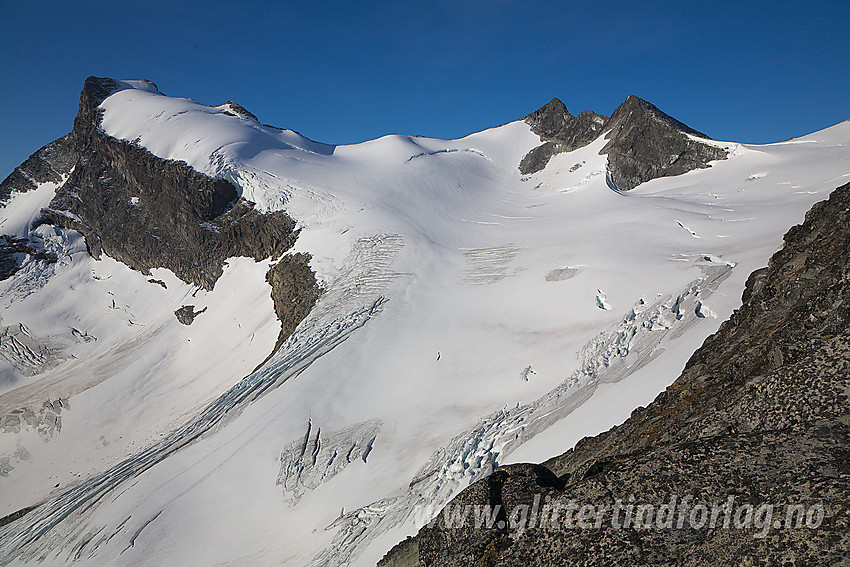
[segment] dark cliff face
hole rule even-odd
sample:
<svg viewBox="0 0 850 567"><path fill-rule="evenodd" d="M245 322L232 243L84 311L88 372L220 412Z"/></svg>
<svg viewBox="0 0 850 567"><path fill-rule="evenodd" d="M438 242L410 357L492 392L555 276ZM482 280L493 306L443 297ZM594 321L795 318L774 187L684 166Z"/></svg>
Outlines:
<svg viewBox="0 0 850 567"><path fill-rule="evenodd" d="M596 139L601 132L607 118L587 110L574 117L567 109L563 102L555 98L548 103L525 117L525 121L531 126L534 132L545 138L557 140L564 145L564 151L569 151L583 146Z"/></svg>
<svg viewBox="0 0 850 567"><path fill-rule="evenodd" d="M167 267L183 280L211 290L221 273L224 260L232 256L248 256L258 260L282 255L295 242L294 221L283 213L259 214L248 201L239 198L237 190L230 182L205 176L182 162L160 159L143 148L105 135L99 128L101 116L98 105L121 85L112 80L88 78L81 94L80 109L71 134L78 164L43 215L43 221L82 231L92 256L99 257L101 251L135 269L145 272L154 267Z"/></svg>
<svg viewBox="0 0 850 567"><path fill-rule="evenodd" d="M24 192L36 189L39 183L53 182L58 183L64 174L68 173L76 162L76 155L73 150L73 141L70 133L46 145L33 154L0 183L0 206L8 200L13 193Z"/></svg>
<svg viewBox="0 0 850 567"><path fill-rule="evenodd" d="M637 408L626 422L600 435L580 441L575 448L540 465L508 465L470 486L451 503L501 507L502 518L509 518L522 506L559 505L561 526L512 528L509 522L489 528L445 528L448 506L434 524L392 550L383 565L490 565L836 565L850 556L850 263L850 183L835 190L829 200L813 206L804 223L786 233L784 247L771 258L768 267L752 273L747 283L743 305L693 354L681 376L646 408ZM669 527L656 516L649 526L613 527L614 502L654 505L656 511L675 496L680 507L685 497L719 511L715 528L693 526L688 508L683 527ZM724 503L734 496L733 511L746 521L746 504L757 510L774 505L768 520L737 529L733 523L724 528ZM582 526L565 527L565 511L571 502L578 507L591 506L595 512L609 505L596 528L596 517ZM807 513L822 505L823 517L816 529L792 516L792 527L786 527L788 506L802 505Z"/></svg>
<svg viewBox="0 0 850 567"><path fill-rule="evenodd" d="M575 150L588 144L600 136L604 128L607 118L588 110L582 111L577 117L570 114L563 102L555 98L541 108L525 117L525 121L529 124L534 132L540 136L544 143L530 151L522 160L519 167L521 173L525 175L542 170L554 155Z"/></svg>
<svg viewBox="0 0 850 567"><path fill-rule="evenodd" d="M38 221L80 231L84 234L89 251L96 259L103 253L145 273L156 267L168 268L184 281L211 290L223 271L223 263L228 257L279 258L293 245L297 235L295 221L283 212L259 213L251 203L239 197L237 189L229 181L211 178L196 171L183 162L158 158L142 147L106 135L100 128L101 117L100 102L123 86L112 79L89 77L85 82L72 132L38 151L12 173L0 186L0 200L14 192L35 189L35 182L60 181L62 175L70 174ZM299 318L295 321L290 308L284 313L277 309L287 336L313 306L318 295L318 287L308 265L309 255L298 254L287 257L285 265L291 277L270 280L273 286L298 284L298 289L274 290L273 295L287 295L298 298Z"/></svg>
<svg viewBox="0 0 850 567"><path fill-rule="evenodd" d="M609 141L599 153L608 155L608 171L612 182L619 190L629 190L646 181L661 177L679 175L695 169L708 167L708 162L727 158L727 153L723 149L690 139L687 135L709 138L669 116L650 103L632 95L615 110L606 126L610 131L606 137Z"/></svg>
<svg viewBox="0 0 850 567"><path fill-rule="evenodd" d="M524 119L544 143L530 151L520 162L519 169L524 176L543 170L553 156L583 147L595 140L605 131L608 142L599 153L608 155L608 179L618 190L627 191L646 181L660 177L683 174L694 169L707 167L710 161L726 158L727 154L723 149L691 139L687 135L709 138L669 116L650 103L631 95L615 111L610 118L586 110L573 117L560 100L554 99Z"/></svg>

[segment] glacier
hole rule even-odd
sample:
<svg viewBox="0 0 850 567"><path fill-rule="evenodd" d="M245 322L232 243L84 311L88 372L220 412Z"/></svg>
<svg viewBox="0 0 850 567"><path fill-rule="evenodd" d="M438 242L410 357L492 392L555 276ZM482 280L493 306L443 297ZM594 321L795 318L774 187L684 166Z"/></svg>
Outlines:
<svg viewBox="0 0 850 567"><path fill-rule="evenodd" d="M287 211L301 230L293 252L308 252L323 293L313 311L274 353L279 326L264 276L271 262L231 257L213 290L199 289L160 267L146 276L106 256L95 262L77 232L32 223L62 180L12 195L0 212L2 232L42 239L58 262L31 261L0 285L0 394L0 518L24 511L0 525L0 563L213 564L374 565L389 548L428 521L414 513L421 505L439 506L498 464L544 460L618 423L651 400L677 376L691 354L739 305L747 276L766 262L789 227L801 221L806 210L850 177L850 122L782 143L762 145L715 141L730 157L682 175L654 179L624 193L608 185L604 134L584 147L554 155L543 170L522 176L517 164L542 141L522 119L455 140L393 135L346 147L322 144L291 131L266 126L229 103L214 107L162 94L148 82L128 81L101 103L103 133L139 145L160 158L184 161L200 173L228 180L261 211ZM188 303L207 310L188 327L175 320L174 310ZM48 362L38 358L39 343L56 356Z"/></svg>

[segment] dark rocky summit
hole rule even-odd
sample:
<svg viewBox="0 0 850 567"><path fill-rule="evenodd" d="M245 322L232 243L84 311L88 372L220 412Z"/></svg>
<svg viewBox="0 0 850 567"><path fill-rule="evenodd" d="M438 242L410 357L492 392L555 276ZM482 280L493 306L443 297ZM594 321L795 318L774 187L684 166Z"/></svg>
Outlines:
<svg viewBox="0 0 850 567"><path fill-rule="evenodd" d="M237 103L233 101L227 101L226 105L229 107L232 112L228 112L226 113L241 116L247 118L259 123L259 119L252 113Z"/></svg>
<svg viewBox="0 0 850 567"><path fill-rule="evenodd" d="M297 236L295 221L283 212L259 213L229 181L209 177L196 171L183 162L158 158L140 146L108 136L100 128L102 113L98 106L104 99L124 86L113 79L89 77L85 82L72 132L36 152L0 184L0 203L13 193L37 188L37 182L58 181L65 175L69 176L37 222L77 230L84 235L89 252L97 259L103 253L147 274L152 267L169 268L183 281L211 290L222 273L225 259L240 255L256 259L279 258L293 245ZM293 277L268 280L272 285L298 283L299 289L274 290L273 295L297 295L301 308L295 311L303 319L318 297L318 288L305 254L289 256L286 264ZM294 327L295 312L289 306L278 314L289 333ZM234 110L256 121L250 113L234 103L229 104Z"/></svg>
<svg viewBox="0 0 850 567"><path fill-rule="evenodd" d="M237 189L228 181L205 176L182 162L158 158L143 148L105 135L99 128L100 116L98 105L119 86L113 80L88 78L81 95L80 108L72 134L79 163L43 214L44 222L78 230L84 234L90 253L97 258L103 250L110 256L146 274L153 267L167 267L183 280L211 290L221 273L224 259L234 256L248 256L258 260L282 255L295 240L294 222L283 211L264 215L256 211L251 203L239 197Z"/></svg>
<svg viewBox="0 0 850 567"><path fill-rule="evenodd" d="M664 113L650 103L631 95L615 111L610 118L586 110L574 117L560 100L554 99L536 111L526 116L525 120L534 132L540 136L543 143L530 151L520 162L519 169L524 176L543 170L553 156L583 147L595 140L604 132L608 142L599 153L608 155L608 180L617 190L629 191L641 183L655 178L682 174L694 169L708 167L708 162L726 158L726 150L694 140L688 136L709 139L706 135L692 129Z"/></svg>
<svg viewBox="0 0 850 567"><path fill-rule="evenodd" d="M803 223L786 233L784 247L771 258L768 266L751 274L740 307L691 357L680 377L645 408L637 408L625 423L593 438L585 438L571 450L540 465L511 465L497 468L493 474L472 484L441 512L436 521L392 550L380 564L387 566L610 565L841 565L850 557L850 265L850 183L835 190L829 199L814 206ZM453 506L466 505L500 506L498 520L492 527L445 527ZM560 508L559 525L536 526L510 522L535 509L535 496L538 510ZM619 527L615 527L614 506L618 500L629 509L630 525L625 526L626 508L618 509ZM655 517L636 515L639 505L654 505ZM659 506L672 503L674 524L670 524ZM600 515L583 516L580 509L586 505ZM567 511L572 503L572 527L567 526ZM716 511L714 528L708 518Z"/></svg>
<svg viewBox="0 0 850 567"><path fill-rule="evenodd" d="M602 132L606 122L606 117L587 110L583 111L577 117L570 114L563 102L555 98L536 111L526 116L525 121L531 126L532 130L545 140L543 144L530 151L522 160L519 167L521 173L528 174L542 170L554 155L575 150L588 144L597 138Z"/></svg>

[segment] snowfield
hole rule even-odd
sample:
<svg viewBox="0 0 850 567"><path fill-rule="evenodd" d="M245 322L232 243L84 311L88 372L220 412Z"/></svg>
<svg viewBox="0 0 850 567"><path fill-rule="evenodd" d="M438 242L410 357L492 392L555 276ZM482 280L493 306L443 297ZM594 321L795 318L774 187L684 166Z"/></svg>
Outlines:
<svg viewBox="0 0 850 567"><path fill-rule="evenodd" d="M184 283L164 268L145 276L107 257L94 261L78 233L43 225L35 231L61 259L55 264L33 261L0 285L0 517L40 503L21 519L0 527L0 563L155 565L374 565L393 545L422 525L421 506L440 507L474 479L503 463L544 460L624 420L636 406L645 405L676 378L692 353L740 304L745 281L780 246L783 234L814 204L850 178L850 122L788 142L760 146L719 142L731 155L707 169L650 181L625 194L608 188L602 138L576 151L557 155L538 174L520 176L518 162L541 141L522 120L450 141L394 135L347 147L317 143L291 131L265 126L225 105L214 107L162 95L147 82L130 82L102 103L104 132L140 145L162 158L182 160L202 173L231 180L260 211L286 210L302 228L294 251L307 252L325 291L307 319L267 362L279 330L265 275L271 262L233 257L211 293ZM46 183L33 192L15 195L0 213L2 232L24 236L56 188ZM189 327L178 323L173 312L184 304L206 309Z"/></svg>

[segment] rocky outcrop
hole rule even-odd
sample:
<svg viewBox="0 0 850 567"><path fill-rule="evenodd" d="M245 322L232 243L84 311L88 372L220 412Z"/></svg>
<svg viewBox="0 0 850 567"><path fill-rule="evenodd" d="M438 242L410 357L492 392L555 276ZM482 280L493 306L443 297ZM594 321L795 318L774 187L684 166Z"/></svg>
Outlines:
<svg viewBox="0 0 850 567"><path fill-rule="evenodd" d="M267 271L266 279L272 288L272 297L277 315L281 323L281 330L276 344L275 351L282 345L284 340L292 334L299 323L306 317L318 300L321 290L309 265L311 255L304 253L285 255Z"/></svg>
<svg viewBox="0 0 850 567"><path fill-rule="evenodd" d="M26 238L18 238L7 235L0 235L0 281L4 280L12 276L19 270L23 262L29 258L46 261L48 263L53 263L57 261L57 258L51 254L44 251L39 242Z"/></svg>
<svg viewBox="0 0 850 567"><path fill-rule="evenodd" d="M554 155L575 150L588 144L600 136L606 123L606 117L588 110L582 111L577 117L570 114L563 102L555 98L539 109L526 116L524 120L529 124L534 132L540 136L544 143L530 151L522 160L519 167L520 171L523 175L529 174L542 170Z"/></svg>
<svg viewBox="0 0 850 567"><path fill-rule="evenodd" d="M695 140L689 136L709 139L706 135L694 130L664 113L652 104L635 96L630 96L614 112L606 125L608 142L599 153L608 155L608 166L609 180L620 190L629 190L646 181L661 177L679 175L695 169L708 167L708 162L727 158L727 152L721 148Z"/></svg>
<svg viewBox="0 0 850 567"><path fill-rule="evenodd" d="M154 267L168 268L182 280L210 290L221 275L226 258L241 256L257 259L279 258L294 244L297 234L295 221L282 211L261 214L252 203L240 197L238 189L227 180L210 178L180 161L160 159L138 145L108 136L100 128L102 113L98 106L106 97L127 86L113 79L90 77L85 82L72 132L35 153L0 185L0 199L13 192L34 189L41 182L66 180L58 189L48 208L43 210L37 224L50 224L79 231L84 235L88 251L97 259L103 253L146 274ZM268 277L277 312L282 324L282 336L288 336L315 303L319 289L303 254L278 263ZM257 119L237 103L229 102L228 107L248 119Z"/></svg>
<svg viewBox="0 0 850 567"><path fill-rule="evenodd" d="M691 136L708 139L706 135L694 130L664 113L650 103L631 95L615 111L610 118L585 110L577 116L570 114L562 102L554 99L523 119L544 142L524 156L519 165L520 174L527 175L543 170L553 156L587 146L605 132L607 143L599 153L608 155L608 180L618 190L627 191L646 181L660 177L683 174L694 169L707 167L710 161L725 159L727 152L717 146L694 140Z"/></svg>
<svg viewBox="0 0 850 567"><path fill-rule="evenodd" d="M182 306L174 312L177 319L180 323L187 326L191 325L196 317L206 311L206 307L198 311L194 311L194 305L186 305Z"/></svg>
<svg viewBox="0 0 850 567"><path fill-rule="evenodd" d="M637 408L626 422L600 435L580 441L575 448L540 465L511 465L497 468L493 474L472 484L448 505L432 523L388 554L385 564L432 566L490 565L837 565L850 554L850 329L850 183L810 210L803 225L792 228L767 267L749 276L741 307L693 354L681 376L646 408ZM465 509L498 510L490 525L457 524L458 514Z"/></svg>
<svg viewBox="0 0 850 567"><path fill-rule="evenodd" d="M229 109L227 113L232 115L239 116L250 119L258 123L260 122L257 117L242 106L237 103L233 101L229 101L225 104Z"/></svg>
<svg viewBox="0 0 850 567"><path fill-rule="evenodd" d="M237 189L229 181L207 177L182 162L158 158L143 148L105 135L99 128L100 114L98 107L102 99L121 86L110 79L88 78L81 96L80 108L72 134L78 165L43 214L44 221L83 232L91 255L99 257L101 252L145 273L155 267L167 267L183 280L210 290L221 274L224 259L235 256L248 256L258 260L282 255L295 241L295 222L282 212L259 214L250 202L240 198Z"/></svg>
<svg viewBox="0 0 850 567"><path fill-rule="evenodd" d="M76 155L73 150L73 142L71 133L46 145L33 154L0 183L0 207L10 198L13 193L24 192L36 189L40 183L52 182L57 183L61 181L63 175L67 174L76 162Z"/></svg>

